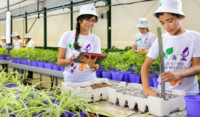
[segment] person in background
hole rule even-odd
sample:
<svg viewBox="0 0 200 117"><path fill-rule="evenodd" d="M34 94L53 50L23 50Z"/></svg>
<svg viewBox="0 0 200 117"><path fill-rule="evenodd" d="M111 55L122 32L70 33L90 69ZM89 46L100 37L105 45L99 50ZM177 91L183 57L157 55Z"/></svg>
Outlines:
<svg viewBox="0 0 200 117"><path fill-rule="evenodd" d="M81 8L79 14L77 18L77 26L75 31L69 31L63 34L61 38L58 47L59 45L59 53L57 62L59 66L65 66L64 75L64 82L81 82L92 81L97 79L96 75L96 71L99 67L99 64L95 64L95 62L97 58L93 59L91 57L87 58L85 57L81 57L81 61L86 62L84 63L75 63L74 61L79 54L80 52L95 53L101 53L101 45L99 37L91 33L90 32L93 27L98 20L98 17L96 13L96 9L94 6L90 5L86 5L82 7Z"/></svg>
<svg viewBox="0 0 200 117"><path fill-rule="evenodd" d="M17 50L21 48L22 48L23 44L23 40L22 42L21 38L18 33L14 32L13 32L11 36L13 39L13 43L12 48ZM23 70L22 70L15 68L13 70L15 73L16 69L19 73L23 73Z"/></svg>
<svg viewBox="0 0 200 117"><path fill-rule="evenodd" d="M155 37L153 33L149 32L148 25L148 20L145 18L140 18L139 20L139 24L138 22L137 26L139 29L140 33L136 34L134 39L132 48L135 53L141 53L142 55L143 51L148 52L148 51L155 39Z"/></svg>
<svg viewBox="0 0 200 117"><path fill-rule="evenodd" d="M13 43L12 47L13 49L17 49L17 50L21 48L22 48L23 44L23 42L20 37L18 33L14 32L13 31L12 35L11 35L14 40L13 39Z"/></svg>
<svg viewBox="0 0 200 117"><path fill-rule="evenodd" d="M6 37L5 36L1 36L1 39L2 43L1 48L6 48ZM2 64L2 67L5 72L8 72L8 68L7 64Z"/></svg>
<svg viewBox="0 0 200 117"><path fill-rule="evenodd" d="M24 38L26 42L26 48L29 48L34 49L34 42L35 41L31 40L31 35L29 34L25 34ZM29 71L28 72L27 78L33 79L33 72Z"/></svg>
<svg viewBox="0 0 200 117"><path fill-rule="evenodd" d="M25 34L24 39L25 37L26 44L26 48L29 48L34 49L35 45L34 47L34 42L31 38L30 34Z"/></svg>

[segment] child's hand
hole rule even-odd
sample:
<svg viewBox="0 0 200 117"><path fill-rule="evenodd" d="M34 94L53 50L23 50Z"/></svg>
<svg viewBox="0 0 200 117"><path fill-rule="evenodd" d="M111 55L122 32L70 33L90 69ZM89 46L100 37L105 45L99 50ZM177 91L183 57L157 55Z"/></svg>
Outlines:
<svg viewBox="0 0 200 117"><path fill-rule="evenodd" d="M162 81L165 82L173 82L178 80L182 78L182 76L180 72L176 71L170 71L162 73L161 78Z"/></svg>
<svg viewBox="0 0 200 117"><path fill-rule="evenodd" d="M159 93L153 90L149 87L150 88L143 88L143 94L148 97L149 96L156 96L156 98L159 94Z"/></svg>
<svg viewBox="0 0 200 117"><path fill-rule="evenodd" d="M73 54L68 60L67 58L67 63L71 64L72 63L73 63L76 58L77 57Z"/></svg>
<svg viewBox="0 0 200 117"><path fill-rule="evenodd" d="M95 63L97 59L97 58L96 56L93 60L90 55L89 58L84 57L86 56L81 56L79 60L84 62L87 63L90 67L91 68L97 69L96 68L96 67Z"/></svg>

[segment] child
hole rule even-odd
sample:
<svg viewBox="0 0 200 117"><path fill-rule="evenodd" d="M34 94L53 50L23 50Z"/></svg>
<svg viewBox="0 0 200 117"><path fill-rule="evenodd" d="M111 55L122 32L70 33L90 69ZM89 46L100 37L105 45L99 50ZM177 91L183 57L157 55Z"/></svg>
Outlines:
<svg viewBox="0 0 200 117"><path fill-rule="evenodd" d="M163 43L164 66L165 72L161 74L158 79L159 82L164 81L166 85L166 90L178 90L185 91L187 95L188 94L194 94L194 95L199 93L198 82L197 84L196 76L200 71L200 34L197 32L185 29L181 24L181 20L185 18L185 14L182 11L182 4L181 0L161 0L158 8L154 15L155 16L157 17L162 26L162 27L168 32L162 35ZM158 96L158 93L153 90L149 87L148 76L149 76L149 72L148 72L153 61L155 59L159 56L159 47L158 40L156 40L153 44L149 51L147 55L147 58L144 63L141 69L141 73L143 89L143 93L147 96ZM160 82L159 84L158 88L161 88Z"/></svg>
<svg viewBox="0 0 200 117"><path fill-rule="evenodd" d="M139 29L140 33L138 33L135 37L133 44L133 51L136 53L140 53L138 52L142 53L139 51L145 51L147 52L151 46L155 39L155 37L153 33L149 32L148 25L148 20L145 18L140 18L139 20L139 24L138 22L137 26Z"/></svg>
<svg viewBox="0 0 200 117"><path fill-rule="evenodd" d="M97 16L95 7L91 5L84 5L80 10L79 16L77 18L77 26L75 31L71 31L64 33L60 40L59 45L59 53L57 63L60 66L65 66L64 77L64 81L67 82L80 82L91 81L96 79L96 70L98 69L99 65L94 63L95 62L97 58L93 59L84 57L81 58L81 61L83 61L87 64L79 63L73 63L76 58L75 54L76 55L77 55L81 52L97 53L101 53L101 49L100 40L96 35L90 33L91 29L93 28L95 24L98 20L98 16Z"/></svg>

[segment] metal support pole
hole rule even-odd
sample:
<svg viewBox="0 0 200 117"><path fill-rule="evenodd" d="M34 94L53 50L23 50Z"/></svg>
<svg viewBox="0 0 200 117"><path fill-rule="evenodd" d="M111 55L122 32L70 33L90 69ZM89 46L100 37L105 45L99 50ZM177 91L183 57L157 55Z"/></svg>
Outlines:
<svg viewBox="0 0 200 117"><path fill-rule="evenodd" d="M44 8L44 49L48 48L47 47L47 15L46 8Z"/></svg>
<svg viewBox="0 0 200 117"><path fill-rule="evenodd" d="M73 1L71 1L70 11L71 19L71 30L73 30Z"/></svg>
<svg viewBox="0 0 200 117"><path fill-rule="evenodd" d="M112 39L111 34L112 36L111 31L112 31L111 26L111 0L107 0L107 5L109 6L109 10L107 12L107 49L110 49L111 47L111 37Z"/></svg>
<svg viewBox="0 0 200 117"><path fill-rule="evenodd" d="M25 12L25 33L28 33L28 17L27 19L28 15L27 17L27 12Z"/></svg>

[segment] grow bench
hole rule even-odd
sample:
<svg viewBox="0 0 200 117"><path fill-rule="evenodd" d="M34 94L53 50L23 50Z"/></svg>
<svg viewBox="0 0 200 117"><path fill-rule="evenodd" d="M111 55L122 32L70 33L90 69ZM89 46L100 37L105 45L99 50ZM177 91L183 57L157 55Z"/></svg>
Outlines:
<svg viewBox="0 0 200 117"><path fill-rule="evenodd" d="M51 80L51 87L53 87L54 81L55 79L55 86L58 86L58 78L63 78L63 72L61 71L52 70L43 68L36 67L25 65L13 63L11 61L5 60L0 60L0 64L6 64L9 66L7 67L16 68L27 71L31 71L35 73L39 73L40 75L40 81L42 81L42 74L45 75L46 75L50 76Z"/></svg>

